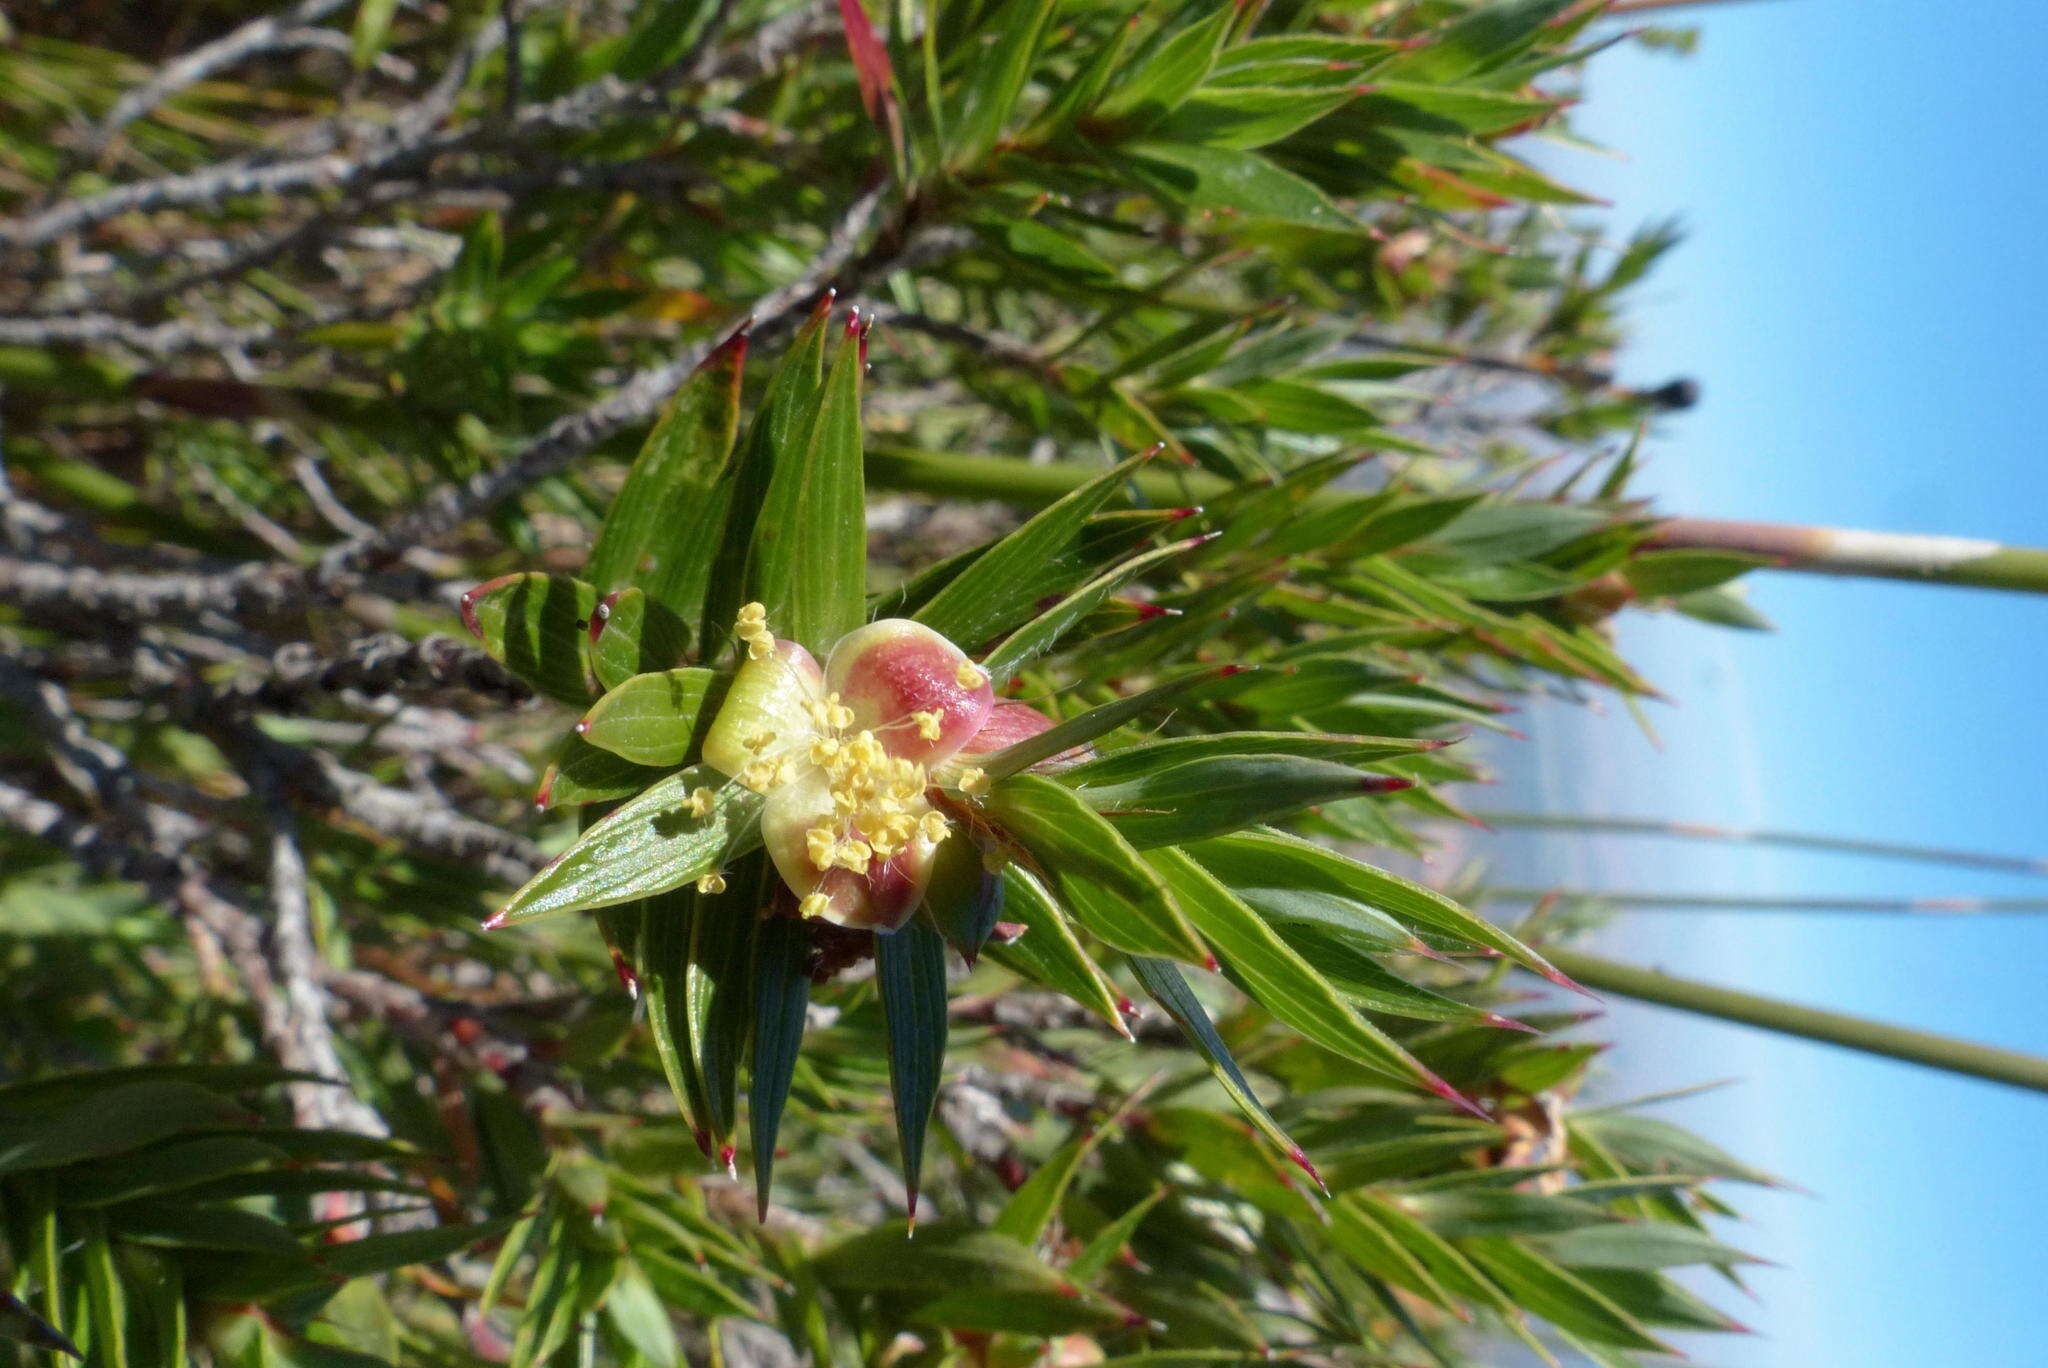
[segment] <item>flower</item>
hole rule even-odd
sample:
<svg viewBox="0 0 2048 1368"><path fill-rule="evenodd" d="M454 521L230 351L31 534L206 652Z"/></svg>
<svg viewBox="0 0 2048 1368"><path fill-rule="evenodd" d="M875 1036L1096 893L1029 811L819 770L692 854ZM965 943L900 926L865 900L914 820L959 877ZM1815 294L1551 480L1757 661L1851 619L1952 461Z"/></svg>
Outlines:
<svg viewBox="0 0 2048 1368"><path fill-rule="evenodd" d="M760 817L764 845L803 915L850 927L892 932L915 912L924 894L932 854L950 826L927 796L934 787L972 795L988 791L986 774L953 761L978 736L997 708L988 675L949 640L914 620L884 619L849 632L832 647L823 668L802 645L772 636L761 604L741 608L735 628L747 650L703 745L704 762L767 798Z"/></svg>

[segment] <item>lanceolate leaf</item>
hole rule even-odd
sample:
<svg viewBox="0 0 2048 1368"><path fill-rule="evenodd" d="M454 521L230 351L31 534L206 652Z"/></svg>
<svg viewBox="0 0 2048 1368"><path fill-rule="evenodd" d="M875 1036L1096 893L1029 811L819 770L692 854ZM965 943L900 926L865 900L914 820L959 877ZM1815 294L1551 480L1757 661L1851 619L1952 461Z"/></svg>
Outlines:
<svg viewBox="0 0 2048 1368"><path fill-rule="evenodd" d="M1275 832L1246 832L1198 844L1188 852L1230 882L1237 882L1228 871L1250 860L1276 872L1284 867L1287 886L1326 892L1380 908L1415 927L1441 933L1494 950L1553 981L1576 988L1548 962L1506 932L1433 890L1318 846Z"/></svg>
<svg viewBox="0 0 2048 1368"><path fill-rule="evenodd" d="M737 430L741 378L747 349L746 335L740 332L714 351L673 396L632 466L591 552L585 576L603 592L636 585L686 623L698 622L730 490L722 479Z"/></svg>
<svg viewBox="0 0 2048 1368"><path fill-rule="evenodd" d="M648 1010L649 1026L663 1071L700 1147L709 1156L713 1153L710 1141L712 1113L694 1037L686 993L692 937L704 900L692 888L679 888L645 900L634 909L638 919L638 950L634 962Z"/></svg>
<svg viewBox="0 0 2048 1368"><path fill-rule="evenodd" d="M1077 1171L1102 1138L1105 1127L1091 1125L1071 1139L1014 1192L990 1224L990 1230L1016 1240L1027 1247L1035 1246L1050 1226Z"/></svg>
<svg viewBox="0 0 2048 1368"><path fill-rule="evenodd" d="M737 863L729 874L727 892L701 898L691 923L687 971L683 991L696 1070L703 1083L708 1124L719 1162L731 1165L737 1116L736 1097L738 1068L747 1043L753 1005L751 974L761 909L773 884L765 855L756 853Z"/></svg>
<svg viewBox="0 0 2048 1368"><path fill-rule="evenodd" d="M1409 786L1410 781L1367 775L1343 765L1293 756L1216 754L1117 783L1077 788L1090 807L1103 814L1132 845L1142 849L1212 837L1283 817L1308 806Z"/></svg>
<svg viewBox="0 0 2048 1368"><path fill-rule="evenodd" d="M1441 1097L1458 1098L1455 1092L1388 1037L1361 1018L1329 982L1295 952L1262 919L1191 858L1173 849L1149 852L1147 860L1165 876L1183 910L1218 955L1229 973L1261 1006L1308 1039L1401 1082L1417 1084Z"/></svg>
<svg viewBox="0 0 2048 1368"><path fill-rule="evenodd" d="M1146 569L1200 545L1207 537L1196 537L1177 542L1136 556L1078 588L1016 630L984 658L982 665L999 685L1013 676L1024 664L1052 649L1071 628L1109 599L1114 592Z"/></svg>
<svg viewBox="0 0 2048 1368"><path fill-rule="evenodd" d="M865 620L866 534L860 412L863 343L851 323L823 387L792 442L776 450L774 469L753 532L753 552L748 575L754 599L764 604L776 630L819 653Z"/></svg>
<svg viewBox="0 0 2048 1368"><path fill-rule="evenodd" d="M703 621L698 636L700 663L713 663L729 640L737 610L747 599L749 566L757 523L774 476L784 464L795 463L791 454L803 439L821 386L826 324L833 299L828 293L790 345L772 377L748 431L714 497L725 509L717 556L704 591Z"/></svg>
<svg viewBox="0 0 2048 1368"><path fill-rule="evenodd" d="M1167 1194L1167 1189L1161 1187L1118 1216L1094 1236L1066 1266L1069 1275L1078 1279L1092 1278L1104 1271L1128 1246L1132 1237L1145 1218Z"/></svg>
<svg viewBox="0 0 2048 1368"><path fill-rule="evenodd" d="M925 1139L941 1080L948 1025L944 940L922 920L913 919L897 932L876 936L876 977L886 1022L891 1083L898 1131L903 1150L904 1173L911 1224L915 1224Z"/></svg>
<svg viewBox="0 0 2048 1368"><path fill-rule="evenodd" d="M1194 210L1223 211L1246 218L1275 220L1342 232L1357 231L1357 224L1318 187L1253 151L1161 141L1132 144L1119 150L1119 166L1163 198Z"/></svg>
<svg viewBox="0 0 2048 1368"><path fill-rule="evenodd" d="M1167 961L1135 955L1128 959L1144 991L1169 1014L1205 1059L1221 1085L1252 1124L1296 1163L1306 1165L1304 1154L1267 1111L1178 967Z"/></svg>
<svg viewBox="0 0 2048 1368"><path fill-rule="evenodd" d="M966 569L915 611L915 619L971 649L1030 618L1046 593L1062 592L1067 586L1049 589L1044 586L1045 569L1070 556L1087 531L1090 519L1116 492L1127 477L1153 455L1149 452L1120 463L1043 510L974 559Z"/></svg>
<svg viewBox="0 0 2048 1368"><path fill-rule="evenodd" d="M578 724L577 731L585 742L640 766L665 767L680 765L695 752L716 708L706 704L719 685L719 676L703 668L683 668L632 676L612 688Z"/></svg>
<svg viewBox="0 0 2048 1368"><path fill-rule="evenodd" d="M754 938L753 979L753 1034L750 1076L749 1109L757 1201L763 1220L769 1204L777 1138L803 1036L811 986L807 968L809 940L806 924L791 915L765 916Z"/></svg>
<svg viewBox="0 0 2048 1368"><path fill-rule="evenodd" d="M695 766L662 779L591 827L565 854L527 883L486 925L494 927L550 914L608 906L663 893L721 869L731 859L757 844L761 797L706 766ZM691 794L700 787L713 790L709 816L690 815Z"/></svg>
<svg viewBox="0 0 2048 1368"><path fill-rule="evenodd" d="M580 705L591 695L584 661L586 633L600 598L595 587L572 577L531 573L506 576L473 588L462 597L462 613L466 626L491 654L541 692L562 701Z"/></svg>
<svg viewBox="0 0 2048 1368"><path fill-rule="evenodd" d="M1095 1013L1128 1038L1129 1031L1124 1012L1125 1000L1085 949L1067 919L1039 881L1027 871L1013 864L1003 872L1006 916L1025 927L1024 934L1009 944L997 942L986 947L991 958L1012 972L1062 994Z"/></svg>
<svg viewBox="0 0 2048 1368"><path fill-rule="evenodd" d="M1198 964L1207 961L1207 949L1186 921L1166 885L1114 828L1072 791L1043 776L1021 774L1000 781L986 801L986 809L1010 839L1021 845L1058 894L1061 903L1087 931L1115 947L1137 954L1181 959Z"/></svg>
<svg viewBox="0 0 2048 1368"><path fill-rule="evenodd" d="M950 146L945 159L955 169L973 165L993 148L1006 125L1032 71L1047 23L1056 7L1055 0L1010 0L988 17L972 49L973 57L959 80L962 106L950 123Z"/></svg>
<svg viewBox="0 0 2048 1368"><path fill-rule="evenodd" d="M1165 739L1119 749L1065 771L1061 780L1075 787L1093 789L1138 781L1183 763L1222 756L1243 757L1263 755L1292 756L1350 767L1438 748L1437 742L1416 739L1350 736L1284 732L1225 732Z"/></svg>

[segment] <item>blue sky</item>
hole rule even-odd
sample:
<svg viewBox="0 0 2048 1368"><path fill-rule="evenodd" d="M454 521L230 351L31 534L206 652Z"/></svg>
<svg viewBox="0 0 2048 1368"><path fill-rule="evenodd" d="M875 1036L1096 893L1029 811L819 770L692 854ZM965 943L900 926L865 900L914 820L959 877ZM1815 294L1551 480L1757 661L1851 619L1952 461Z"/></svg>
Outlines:
<svg viewBox="0 0 2048 1368"><path fill-rule="evenodd" d="M1596 62L1578 127L1625 159L1558 153L1545 163L1613 203L1617 233L1676 213L1689 238L1642 292L1623 373L1639 383L1695 375L1706 397L1656 439L1649 487L1668 510L2048 543L2048 443L2041 434L2048 364L2042 229L2048 204L2048 6L2003 0L1956 7L1905 0L1750 0L1668 15L1702 30L1691 59L1620 49ZM1621 713L1546 710L1522 781L1556 808L1802 828L1858 836L2047 855L2048 744L2038 706L2048 665L2048 598L1778 574L1754 582L1754 599L1782 629L1766 638L1638 619L1624 645L1680 702L1657 713L1664 749L1650 747ZM1644 1090L1735 1075L1740 1083L1670 1112L1812 1193L1742 1198L1760 1219L1736 1241L1785 1265L1756 1275L1758 1302L1717 1298L1758 1337L1695 1341L1696 1360L1733 1367L2039 1368L2048 1336L2040 1232L2048 1226L2048 1098L1617 1003L1613 1088ZM1607 936L1608 950L1700 978L2048 1054L2048 921L1644 913ZM1559 882L1742 892L2041 894L2041 887L1970 871L1656 841L1568 840L1503 837L1509 859Z"/></svg>

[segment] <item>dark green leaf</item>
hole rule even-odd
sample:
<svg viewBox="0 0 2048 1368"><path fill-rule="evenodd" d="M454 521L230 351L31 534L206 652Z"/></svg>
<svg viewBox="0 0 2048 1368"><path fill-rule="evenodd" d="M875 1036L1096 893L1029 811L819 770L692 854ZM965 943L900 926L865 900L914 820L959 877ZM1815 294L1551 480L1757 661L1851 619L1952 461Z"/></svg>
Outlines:
<svg viewBox="0 0 2048 1368"><path fill-rule="evenodd" d="M1129 961L1143 989L1177 1023L1192 1045L1201 1053L1216 1078L1251 1123L1275 1145L1296 1162L1307 1166L1303 1153L1267 1111L1178 967L1164 960L1131 955Z"/></svg>
<svg viewBox="0 0 2048 1368"><path fill-rule="evenodd" d="M912 1222L920 1189L924 1144L941 1079L948 1026L944 940L922 920L914 919L895 932L876 936L876 977L886 1022L890 1075Z"/></svg>
<svg viewBox="0 0 2048 1368"><path fill-rule="evenodd" d="M749 1101L757 1199L762 1213L768 1208L776 1141L804 1031L810 990L808 928L801 920L788 916L770 916L764 919L755 938L753 970L754 996L752 1052Z"/></svg>
<svg viewBox="0 0 2048 1368"><path fill-rule="evenodd" d="M724 476L736 433L747 338L742 332L714 351L674 394L632 466L592 550L585 574L602 592L634 585L687 624L699 622L731 488Z"/></svg>
<svg viewBox="0 0 2048 1368"><path fill-rule="evenodd" d="M753 599L764 604L775 631L822 654L830 644L865 621L866 526L860 407L863 346L850 325L827 379L788 444L775 451L773 469L754 529L748 577Z"/></svg>

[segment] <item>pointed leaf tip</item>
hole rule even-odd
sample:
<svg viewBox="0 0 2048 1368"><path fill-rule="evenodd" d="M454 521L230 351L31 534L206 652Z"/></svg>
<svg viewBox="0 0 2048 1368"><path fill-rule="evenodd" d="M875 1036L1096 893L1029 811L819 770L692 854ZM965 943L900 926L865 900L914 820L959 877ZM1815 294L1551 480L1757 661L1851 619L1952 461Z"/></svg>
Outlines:
<svg viewBox="0 0 2048 1368"><path fill-rule="evenodd" d="M1369 794L1385 794L1403 791L1416 787L1417 780L1403 776L1369 775L1362 778L1359 791Z"/></svg>
<svg viewBox="0 0 2048 1368"><path fill-rule="evenodd" d="M1313 1180L1326 1198L1333 1195L1316 1167L1308 1158L1303 1150L1298 1145L1290 1148L1287 1156Z"/></svg>

